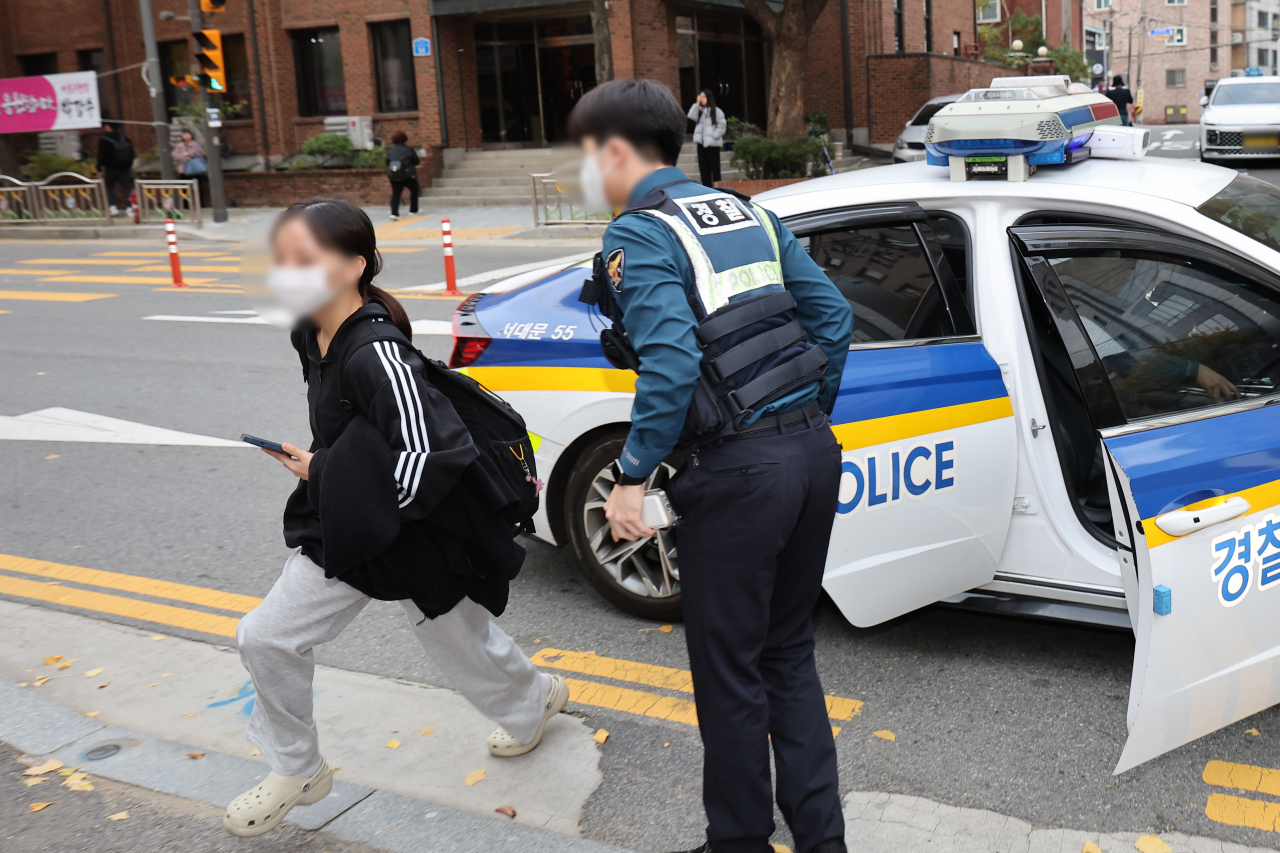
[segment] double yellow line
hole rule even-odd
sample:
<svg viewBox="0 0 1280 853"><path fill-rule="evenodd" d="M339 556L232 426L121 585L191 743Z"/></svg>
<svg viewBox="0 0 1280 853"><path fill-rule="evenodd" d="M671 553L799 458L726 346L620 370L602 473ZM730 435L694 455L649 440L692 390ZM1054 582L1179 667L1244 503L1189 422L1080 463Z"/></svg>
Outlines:
<svg viewBox="0 0 1280 853"><path fill-rule="evenodd" d="M1214 821L1230 825L1280 832L1280 803L1260 800L1218 793L1212 793L1206 805L1206 816ZM1207 763L1202 776L1203 781L1211 785L1232 788L1240 791L1280 797L1280 770L1214 760Z"/></svg>
<svg viewBox="0 0 1280 853"><path fill-rule="evenodd" d="M224 614L245 614L262 602L260 598L190 585L15 556L0 553L0 595L45 602L223 637L235 637L238 617ZM619 681L688 696L694 689L690 671L546 647L533 655L532 660L538 666L609 681ZM568 678L571 702L691 725L697 725L696 707L691 699L620 686L601 681ZM849 721L863 710L862 701L829 695L826 699L828 716L835 721ZM94 587L205 608L201 610L85 589L78 586ZM841 727L833 725L833 734L838 734Z"/></svg>

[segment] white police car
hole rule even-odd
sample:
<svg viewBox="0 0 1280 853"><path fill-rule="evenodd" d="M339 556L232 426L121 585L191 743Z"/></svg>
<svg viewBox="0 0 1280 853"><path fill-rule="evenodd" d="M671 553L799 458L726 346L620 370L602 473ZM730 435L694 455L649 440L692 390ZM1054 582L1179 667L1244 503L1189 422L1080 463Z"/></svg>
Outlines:
<svg viewBox="0 0 1280 853"><path fill-rule="evenodd" d="M952 180L955 170L922 163L888 166L809 181L756 197L797 234L855 309L854 339L832 420L843 449L843 476L824 587L844 615L857 626L870 626L936 602L1133 628L1137 641L1129 719L1131 731L1117 773L1280 700L1280 425L1280 301L1280 189L1232 171L1187 160L1089 160L1039 168L1028 180ZM679 614L678 529L643 542L613 542L601 508L613 482L609 469L627 433L634 374L611 368L598 347L601 319L576 300L590 264L581 264L513 289L472 296L456 314L454 363L512 402L527 417L546 490L537 523L541 539L573 548L587 577L610 600L631 613L665 619ZM652 479L657 486L675 470L667 464Z"/></svg>

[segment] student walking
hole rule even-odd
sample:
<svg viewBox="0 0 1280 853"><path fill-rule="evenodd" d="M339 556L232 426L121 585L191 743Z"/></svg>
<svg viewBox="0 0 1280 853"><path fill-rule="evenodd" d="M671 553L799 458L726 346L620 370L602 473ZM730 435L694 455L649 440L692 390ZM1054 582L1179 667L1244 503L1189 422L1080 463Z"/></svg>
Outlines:
<svg viewBox="0 0 1280 853"><path fill-rule="evenodd" d="M393 146L387 151L388 175L391 185L391 220L399 220L400 201L403 190L408 189L409 193L410 214L418 213L419 198L421 193L415 169L420 163L420 158L414 149L407 144L408 138L404 132L396 132L392 137Z"/></svg>
<svg viewBox="0 0 1280 853"><path fill-rule="evenodd" d="M316 803L330 792L333 772L321 753L313 711L314 648L337 637L372 599L401 601L417 640L457 691L500 726L487 740L491 754L502 757L525 754L539 744L548 721L565 706L569 691L563 678L540 673L494 619L507 605L508 585L520 568L525 552L514 541L511 517L492 508L499 478L448 398L425 377L429 368L409 342L413 331L399 301L373 284L381 265L372 224L363 211L348 202L318 198L291 205L278 219L272 235L273 267L269 283L281 305L300 320L291 338L303 366L312 434L310 450L283 443L284 454L267 450L300 479L283 512L285 543L295 549L263 603L240 620L237 636L241 657L257 691L247 736L272 767L267 779L229 803L223 826L236 836L258 836L276 827L293 806Z"/></svg>
<svg viewBox="0 0 1280 853"><path fill-rule="evenodd" d="M706 186L711 187L721 179L721 156L727 124L724 113L715 105L714 94L710 89L703 89L687 113L687 118L695 123L693 137L696 147L698 164L700 175L700 182Z"/></svg>
<svg viewBox="0 0 1280 853"><path fill-rule="evenodd" d="M124 134L120 122L108 121L104 123L107 131L99 137L97 151L97 165L103 177L110 215L118 215L119 211L115 196L115 190L119 188L124 203L132 216L131 194L135 188L131 172L135 156L135 152L132 141Z"/></svg>

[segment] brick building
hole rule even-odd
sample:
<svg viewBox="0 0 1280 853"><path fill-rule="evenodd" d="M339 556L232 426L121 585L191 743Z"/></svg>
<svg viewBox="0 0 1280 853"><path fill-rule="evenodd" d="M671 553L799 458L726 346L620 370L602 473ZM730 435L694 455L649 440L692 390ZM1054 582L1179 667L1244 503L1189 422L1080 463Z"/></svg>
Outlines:
<svg viewBox="0 0 1280 853"><path fill-rule="evenodd" d="M298 152L305 139L323 131L325 116L369 116L378 138L401 130L431 153L435 169L448 149L548 145L564 139L566 118L576 99L595 84L593 35L586 0L227 0L225 13L207 16L206 26L221 29L229 79L223 106L233 107L221 136L234 153L228 168L258 168ZM805 80L805 110L826 112L838 139L850 128L855 142L891 141L912 111L930 97L982 84L1006 70L965 57L976 54L978 15L973 0L830 0L812 34ZM701 87L712 87L727 115L765 124L770 50L758 26L735 0L610 0L609 21L616 77L656 77L689 105ZM154 149L149 96L136 66L145 59L137 0L0 0L0 77L84 70L127 69L99 79L105 115L141 123L128 129L141 153ZM171 109L191 105L191 94L166 80L190 71L189 26L184 18L187 0L152 0L166 99ZM17 152L34 147L34 139L0 136L0 171L11 171ZM1063 25L1062 4L1080 0L1046 0L1051 43ZM430 56L413 55L412 43L430 38ZM1014 0L1038 6L1041 0Z"/></svg>

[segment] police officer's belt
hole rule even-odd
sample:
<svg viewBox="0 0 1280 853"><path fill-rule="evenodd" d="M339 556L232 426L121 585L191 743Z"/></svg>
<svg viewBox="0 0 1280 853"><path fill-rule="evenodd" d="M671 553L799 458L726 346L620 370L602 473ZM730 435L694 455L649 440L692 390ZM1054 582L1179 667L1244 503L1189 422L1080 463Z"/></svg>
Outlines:
<svg viewBox="0 0 1280 853"><path fill-rule="evenodd" d="M757 432L769 430L775 430L798 423L809 421L822 415L822 409L815 401L801 409L774 415L764 416L751 425L737 432L733 437L746 435Z"/></svg>

